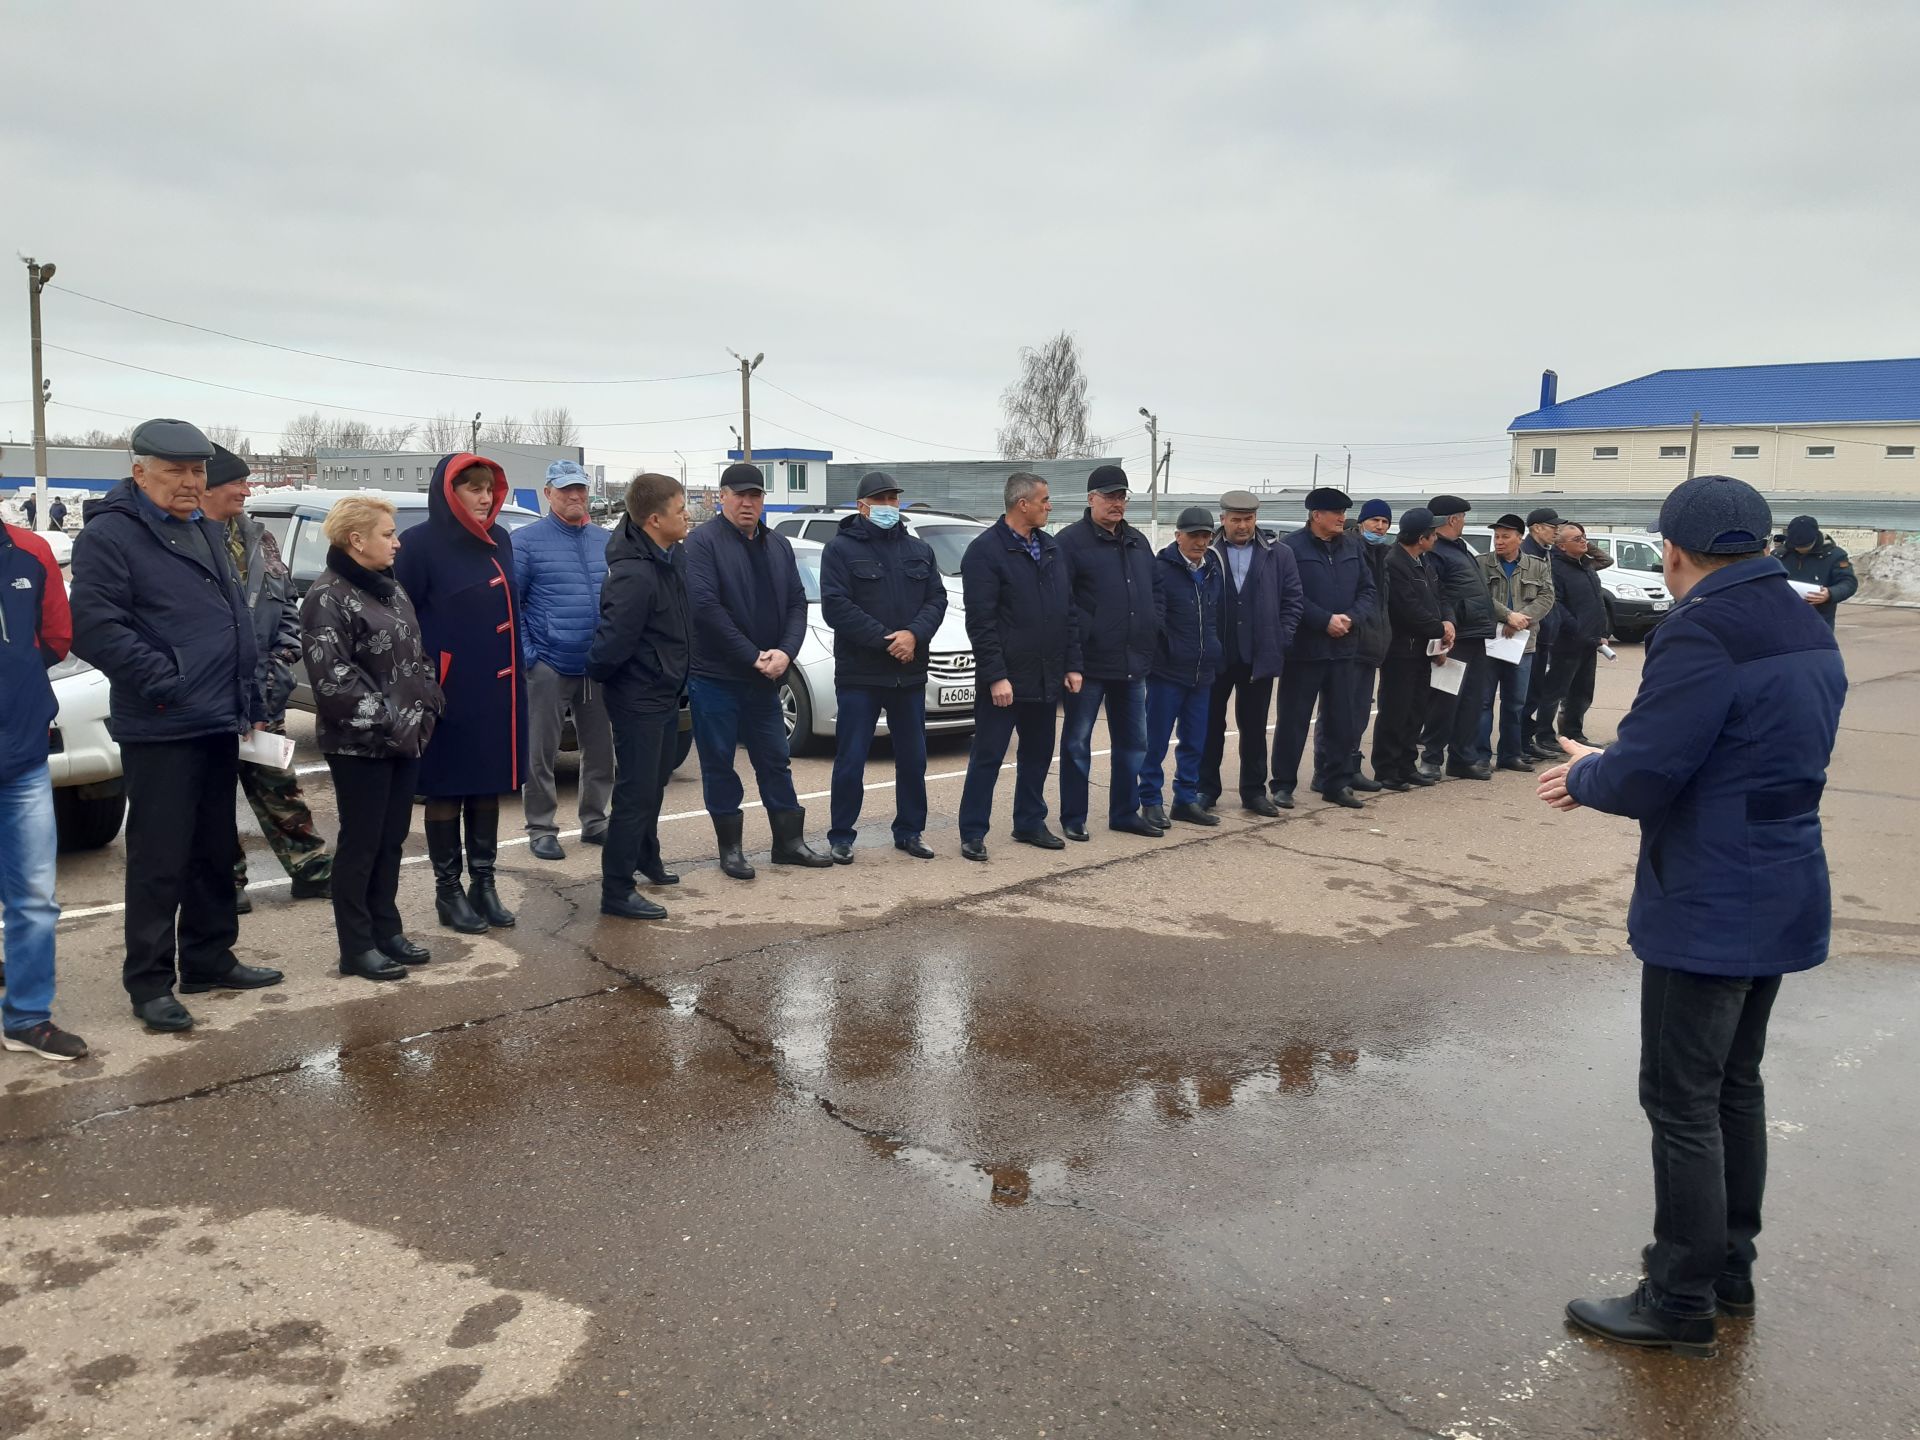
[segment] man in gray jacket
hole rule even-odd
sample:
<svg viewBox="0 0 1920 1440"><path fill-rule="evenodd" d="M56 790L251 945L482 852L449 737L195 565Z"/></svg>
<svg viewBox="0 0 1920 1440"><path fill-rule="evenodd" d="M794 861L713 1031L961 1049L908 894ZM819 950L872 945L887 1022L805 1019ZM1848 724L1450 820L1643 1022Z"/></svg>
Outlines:
<svg viewBox="0 0 1920 1440"><path fill-rule="evenodd" d="M1479 728L1479 754L1493 755L1493 726L1496 703L1501 717L1497 769L1530 773L1533 767L1527 760L1531 737L1523 719L1538 628L1555 606L1555 590L1549 561L1522 551L1527 524L1518 514L1507 513L1493 523L1493 549L1477 559L1492 600L1500 639L1525 634L1525 650L1518 661L1490 657Z"/></svg>

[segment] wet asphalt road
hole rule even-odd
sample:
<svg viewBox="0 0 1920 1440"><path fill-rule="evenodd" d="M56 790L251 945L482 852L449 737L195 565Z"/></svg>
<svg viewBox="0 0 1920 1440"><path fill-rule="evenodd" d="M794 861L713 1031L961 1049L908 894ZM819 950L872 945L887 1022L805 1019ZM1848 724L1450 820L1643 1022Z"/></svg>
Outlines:
<svg viewBox="0 0 1920 1440"><path fill-rule="evenodd" d="M1756 1321L1724 1323L1719 1359L1689 1362L1580 1340L1560 1320L1571 1295L1630 1289L1651 1209L1645 1128L1633 1098L1638 966L1623 951L1633 827L1601 816L1551 817L1522 776L1223 826L1152 842L1104 833L1056 856L1005 843L1003 806L987 867L956 858L957 778L933 783L935 862L914 862L886 845L887 791L873 792L859 864L823 873L763 869L751 886L718 876L704 817L671 823L667 847L687 876L658 927L600 919L592 849L550 866L508 849L502 886L520 926L471 941L436 930L424 865L408 866L401 899L436 958L415 980L381 988L332 976L328 910L263 884L240 954L290 973L274 992L195 997L198 1031L158 1038L132 1027L117 989L117 923L116 904L119 849L64 861L60 1017L97 1049L70 1068L0 1056L0 1436L1276 1435L1876 1437L1920 1435L1920 1151L1912 862L1920 812L1920 614L1850 607L1842 636L1854 685L1826 804L1836 903L1835 961L1782 989L1768 1064L1774 1161ZM1604 737L1632 692L1641 652L1629 646L1603 676L1591 732ZM691 762L669 793L669 812L699 809ZM934 774L964 767L965 739L934 742ZM825 761L797 762L802 791L826 789Z"/></svg>

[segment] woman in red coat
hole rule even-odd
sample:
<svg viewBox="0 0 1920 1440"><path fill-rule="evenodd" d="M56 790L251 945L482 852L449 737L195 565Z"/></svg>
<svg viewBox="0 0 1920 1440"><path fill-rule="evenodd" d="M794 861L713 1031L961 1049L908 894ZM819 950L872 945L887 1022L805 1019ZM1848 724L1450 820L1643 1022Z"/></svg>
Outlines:
<svg viewBox="0 0 1920 1440"><path fill-rule="evenodd" d="M505 529L494 522L509 493L504 471L496 462L462 452L441 459L429 490L428 520L406 536L393 572L414 602L427 655L434 662L447 706L422 759L418 789L426 799L425 829L436 882L436 906L440 923L465 934L514 925L516 917L502 905L495 887L499 795L521 789L527 758L527 712L510 539ZM468 888L461 888L462 821Z"/></svg>

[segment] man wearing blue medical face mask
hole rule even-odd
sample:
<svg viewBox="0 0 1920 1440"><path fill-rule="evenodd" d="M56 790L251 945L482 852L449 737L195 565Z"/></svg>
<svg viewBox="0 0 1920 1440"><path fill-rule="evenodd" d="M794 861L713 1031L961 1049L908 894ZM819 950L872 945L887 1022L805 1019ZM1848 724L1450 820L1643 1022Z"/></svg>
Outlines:
<svg viewBox="0 0 1920 1440"><path fill-rule="evenodd" d="M884 712L894 753L896 810L892 831L895 848L920 859L934 854L921 838L927 815L925 719L928 647L946 611L947 593L930 546L908 533L900 521L900 486L885 472L870 472L858 482L856 515L847 516L824 549L821 566L822 616L835 633L836 751L831 793L830 857L838 864L851 864L864 793L865 767L879 719Z"/></svg>

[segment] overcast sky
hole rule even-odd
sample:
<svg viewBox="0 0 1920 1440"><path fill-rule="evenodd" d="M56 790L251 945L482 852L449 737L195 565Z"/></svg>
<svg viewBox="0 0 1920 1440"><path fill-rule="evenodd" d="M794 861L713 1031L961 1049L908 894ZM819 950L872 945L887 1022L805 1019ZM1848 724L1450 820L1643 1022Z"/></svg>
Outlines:
<svg viewBox="0 0 1920 1440"><path fill-rule="evenodd" d="M1507 422L1534 405L1543 366L1573 395L1662 367L1897 356L1920 352L1918 7L1910 4L1365 5L968 3L585 3L71 4L0 0L0 240L57 264L58 286L247 337L418 369L581 381L726 371L731 347L768 356L756 380L756 446L825 446L844 459L988 458L1019 348L1067 328L1083 346L1099 433L1144 471L1143 404L1172 436L1176 490L1304 481L1317 447L1325 477L1353 446L1355 493L1505 476ZM309 401L363 414L516 413L566 403L611 475L687 461L707 479L738 413L736 374L652 384L508 384L405 374L288 355L125 314L55 290L44 301L47 341L100 357L293 399L261 399L50 350L57 431L160 413L241 426L264 448ZM25 286L0 284L0 436L31 436Z"/></svg>

